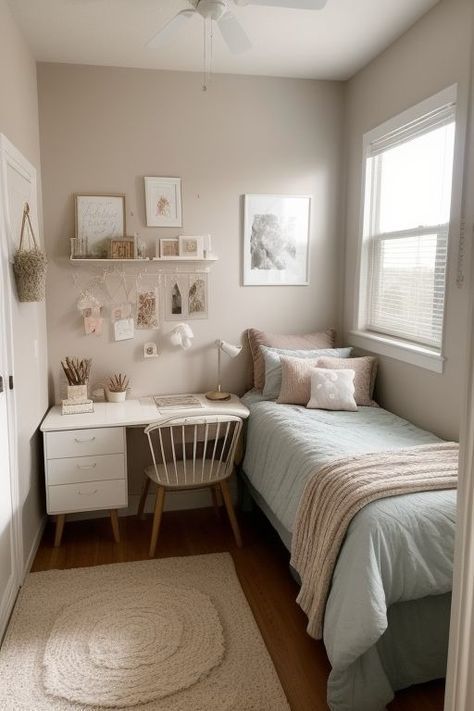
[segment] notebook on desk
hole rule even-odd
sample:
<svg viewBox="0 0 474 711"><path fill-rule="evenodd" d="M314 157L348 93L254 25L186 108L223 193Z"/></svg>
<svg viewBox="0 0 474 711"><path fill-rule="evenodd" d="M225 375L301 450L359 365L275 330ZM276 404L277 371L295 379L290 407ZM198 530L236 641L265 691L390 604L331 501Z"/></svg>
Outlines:
<svg viewBox="0 0 474 711"><path fill-rule="evenodd" d="M194 395L176 395L166 396L154 395L153 399L157 407L161 410L191 409L202 408L203 406L202 402Z"/></svg>

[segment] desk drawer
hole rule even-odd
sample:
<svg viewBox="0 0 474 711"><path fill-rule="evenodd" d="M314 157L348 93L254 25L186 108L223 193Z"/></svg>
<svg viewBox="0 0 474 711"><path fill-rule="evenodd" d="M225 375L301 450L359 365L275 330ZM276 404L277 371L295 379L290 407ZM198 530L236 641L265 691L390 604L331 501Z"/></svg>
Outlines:
<svg viewBox="0 0 474 711"><path fill-rule="evenodd" d="M103 428L85 429L51 432L46 433L46 459L51 459L69 457L106 454L123 453L125 449L124 427L112 427L110 428Z"/></svg>
<svg viewBox="0 0 474 711"><path fill-rule="evenodd" d="M119 508L127 505L127 484L125 479L104 481L93 481L85 483L65 484L53 486L48 486L48 514L88 511Z"/></svg>
<svg viewBox="0 0 474 711"><path fill-rule="evenodd" d="M124 454L108 454L93 456L61 458L48 460L47 465L47 485L57 485L69 483L78 483L92 481L119 479L125 478L125 458Z"/></svg>

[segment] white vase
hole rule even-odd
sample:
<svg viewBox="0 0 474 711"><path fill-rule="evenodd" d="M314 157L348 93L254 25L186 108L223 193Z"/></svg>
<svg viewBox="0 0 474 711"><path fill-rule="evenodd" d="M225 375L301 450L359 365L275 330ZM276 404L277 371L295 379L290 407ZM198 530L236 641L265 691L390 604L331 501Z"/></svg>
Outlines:
<svg viewBox="0 0 474 711"><path fill-rule="evenodd" d="M106 393L107 395L107 401L117 403L124 402L126 398L126 391L124 391L114 392L107 389Z"/></svg>

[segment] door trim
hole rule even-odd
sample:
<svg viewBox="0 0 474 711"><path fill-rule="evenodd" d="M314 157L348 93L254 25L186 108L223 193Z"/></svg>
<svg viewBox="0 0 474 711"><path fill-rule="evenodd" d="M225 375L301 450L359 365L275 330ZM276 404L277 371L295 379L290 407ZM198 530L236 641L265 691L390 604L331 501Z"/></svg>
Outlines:
<svg viewBox="0 0 474 711"><path fill-rule="evenodd" d="M34 199L34 214L36 214L37 186L36 169L4 135L0 134L0 273L5 286L3 295L5 324L5 347L6 363L8 371L5 376L12 375L15 383L13 339L13 319L12 302L14 285L10 266L11 260L10 243L8 232L9 218L7 192L7 166L12 166L31 182ZM23 536L21 520L21 504L18 456L17 407L15 389L10 390L8 386L8 377L6 390L9 443L10 474L12 509L13 561L16 588L12 593L11 605L13 605L18 589L23 584L24 570ZM5 624L12 609L9 609L6 621L0 616L0 622ZM0 624L0 634L3 630Z"/></svg>

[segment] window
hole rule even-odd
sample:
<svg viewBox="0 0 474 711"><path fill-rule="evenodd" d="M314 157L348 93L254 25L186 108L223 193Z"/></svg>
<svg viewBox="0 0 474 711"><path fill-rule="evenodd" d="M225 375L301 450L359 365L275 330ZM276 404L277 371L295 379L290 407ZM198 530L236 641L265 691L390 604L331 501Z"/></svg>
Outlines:
<svg viewBox="0 0 474 711"><path fill-rule="evenodd" d="M396 339L408 346L423 348L441 355L445 299L448 236L450 216L455 128L455 92L450 88L366 135L364 142L366 179L365 186L359 315L359 327L365 334Z"/></svg>

